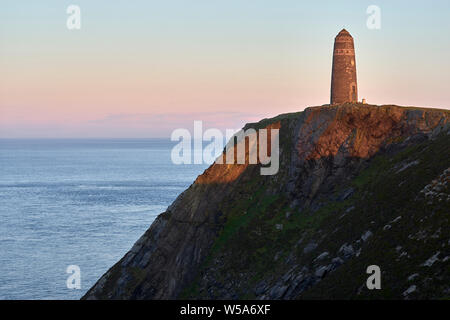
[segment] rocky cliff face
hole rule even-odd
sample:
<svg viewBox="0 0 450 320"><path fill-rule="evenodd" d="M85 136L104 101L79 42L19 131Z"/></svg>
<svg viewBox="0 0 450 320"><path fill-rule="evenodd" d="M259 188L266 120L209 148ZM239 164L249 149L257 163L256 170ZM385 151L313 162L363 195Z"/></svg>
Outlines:
<svg viewBox="0 0 450 320"><path fill-rule="evenodd" d="M450 296L450 230L449 226L450 198L448 181L450 173L450 112L445 110L387 106L347 104L339 106L311 107L302 112L284 115L247 125L246 128L280 128L280 171L274 176L260 176L259 165L237 164L213 164L160 215L126 255L107 272L85 295L85 299L259 298L267 299L324 298L440 298ZM382 290L368 290L365 285L368 275L365 268L370 265L378 265L382 272Z"/></svg>

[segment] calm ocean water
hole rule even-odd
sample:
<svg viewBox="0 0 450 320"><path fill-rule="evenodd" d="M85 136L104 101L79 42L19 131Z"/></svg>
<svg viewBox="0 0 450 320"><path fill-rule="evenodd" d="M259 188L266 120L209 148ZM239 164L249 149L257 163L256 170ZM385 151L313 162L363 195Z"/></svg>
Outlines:
<svg viewBox="0 0 450 320"><path fill-rule="evenodd" d="M0 140L0 299L78 299L95 283L102 274L123 256L150 225L157 215L165 210L169 204L203 172L207 165L173 165L170 159L170 152L174 142L161 139L137 140L131 139L65 140ZM78 265L81 270L81 290L66 288L66 281L69 275L65 272L68 265Z"/></svg>

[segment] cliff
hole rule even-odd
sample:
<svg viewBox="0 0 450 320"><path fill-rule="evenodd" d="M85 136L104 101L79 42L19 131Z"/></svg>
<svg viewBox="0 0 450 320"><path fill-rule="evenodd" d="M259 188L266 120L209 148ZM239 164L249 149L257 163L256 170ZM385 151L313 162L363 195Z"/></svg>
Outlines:
<svg viewBox="0 0 450 320"><path fill-rule="evenodd" d="M212 165L160 215L126 255L109 270L85 295L83 299L164 299L187 298L229 299L376 298L442 298L450 296L450 230L449 226L450 198L448 181L450 174L450 111L444 110L406 107L346 104L338 106L311 107L302 112L287 114L249 124L244 128L280 128L280 162L278 175L260 176L259 165ZM382 272L382 290L367 290L366 285L368 265L378 265Z"/></svg>

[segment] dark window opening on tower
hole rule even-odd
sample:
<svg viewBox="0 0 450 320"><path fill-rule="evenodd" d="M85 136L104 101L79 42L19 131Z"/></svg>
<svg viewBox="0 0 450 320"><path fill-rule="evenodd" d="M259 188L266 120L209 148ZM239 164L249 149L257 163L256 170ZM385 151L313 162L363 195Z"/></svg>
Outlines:
<svg viewBox="0 0 450 320"><path fill-rule="evenodd" d="M356 86L354 85L352 85L352 102L356 102L357 101L356 90Z"/></svg>

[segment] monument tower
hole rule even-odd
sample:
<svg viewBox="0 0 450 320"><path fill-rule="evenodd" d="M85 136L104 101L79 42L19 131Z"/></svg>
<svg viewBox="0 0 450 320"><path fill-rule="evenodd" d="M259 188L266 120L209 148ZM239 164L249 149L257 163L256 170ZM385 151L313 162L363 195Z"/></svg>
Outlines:
<svg viewBox="0 0 450 320"><path fill-rule="evenodd" d="M353 38L347 30L343 29L335 38L333 56L331 87L331 95L330 104L340 104L348 102L356 103L358 101L356 67L354 45Z"/></svg>

